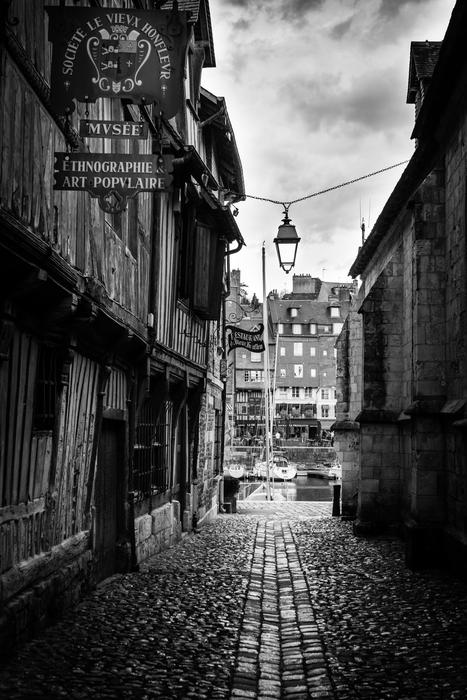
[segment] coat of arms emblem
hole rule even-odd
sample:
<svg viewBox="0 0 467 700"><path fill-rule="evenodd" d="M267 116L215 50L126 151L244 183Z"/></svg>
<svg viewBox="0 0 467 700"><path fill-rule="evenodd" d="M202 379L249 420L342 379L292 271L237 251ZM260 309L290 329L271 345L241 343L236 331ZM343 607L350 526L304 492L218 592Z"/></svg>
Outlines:
<svg viewBox="0 0 467 700"><path fill-rule="evenodd" d="M123 25L119 25L111 28L111 32L104 29L100 30L97 35L90 37L87 42L87 52L95 71L92 81L104 93L131 93L136 87L142 86L142 80L138 76L149 57L151 52L151 43L146 39L141 37L139 32Z"/></svg>

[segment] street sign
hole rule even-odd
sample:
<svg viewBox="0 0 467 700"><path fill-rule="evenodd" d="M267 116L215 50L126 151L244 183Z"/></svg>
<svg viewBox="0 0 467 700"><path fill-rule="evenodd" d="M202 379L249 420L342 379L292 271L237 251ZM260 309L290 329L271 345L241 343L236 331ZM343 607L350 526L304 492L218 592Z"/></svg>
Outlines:
<svg viewBox="0 0 467 700"><path fill-rule="evenodd" d="M137 122L125 121L121 122L105 120L91 120L87 119L80 121L80 128L79 132L81 137L96 138L133 139L146 139L148 135L148 125L144 122Z"/></svg>
<svg viewBox="0 0 467 700"><path fill-rule="evenodd" d="M253 352L263 352L265 348L263 337L263 332L264 328L263 324L258 324L257 330L249 331L237 327L232 325L226 325L225 328L229 333L227 339L229 348L229 352L237 347L243 347Z"/></svg>
<svg viewBox="0 0 467 700"><path fill-rule="evenodd" d="M50 97L52 108L60 114L74 111L74 99L83 102L93 102L99 97L124 98L140 104L156 102L159 109L167 119L175 116L183 104L183 86L185 57L188 38L188 13L176 10L168 11L75 7L50 6L46 8L49 18L49 40L53 43Z"/></svg>
<svg viewBox="0 0 467 700"><path fill-rule="evenodd" d="M100 205L106 211L117 211L125 208L127 199L142 191L166 191L170 189L172 182L171 166L173 160L172 156L142 155L78 153L74 152L55 152L54 190L86 190L94 197L99 198ZM111 196L115 201L113 205L109 202Z"/></svg>

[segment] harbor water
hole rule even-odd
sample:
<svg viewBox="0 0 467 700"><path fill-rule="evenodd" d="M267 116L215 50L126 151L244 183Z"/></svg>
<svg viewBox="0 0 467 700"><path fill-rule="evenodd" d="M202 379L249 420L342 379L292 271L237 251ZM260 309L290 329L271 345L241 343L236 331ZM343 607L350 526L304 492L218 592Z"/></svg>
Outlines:
<svg viewBox="0 0 467 700"><path fill-rule="evenodd" d="M298 476L291 481L271 481L270 486L272 500L283 501L333 501L333 485L337 482L334 480L329 480L325 478L309 477L305 476ZM265 481L242 481L240 484L240 489L238 496L238 501L251 500L266 500L267 494L267 487Z"/></svg>

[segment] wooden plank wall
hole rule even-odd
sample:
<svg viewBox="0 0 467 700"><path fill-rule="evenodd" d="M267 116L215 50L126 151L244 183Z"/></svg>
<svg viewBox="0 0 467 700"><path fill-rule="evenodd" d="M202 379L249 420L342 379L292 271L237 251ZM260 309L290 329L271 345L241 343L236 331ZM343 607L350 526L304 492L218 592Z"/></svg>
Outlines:
<svg viewBox="0 0 467 700"><path fill-rule="evenodd" d="M70 373L70 383L63 391L61 407L60 425L56 469L56 508L53 518L52 544L57 544L82 530L84 526L84 504L86 495L93 441L99 367L98 363L77 353L74 357Z"/></svg>
<svg viewBox="0 0 467 700"><path fill-rule="evenodd" d="M0 573L21 560L39 554L44 547L46 539L45 532L46 521L44 496L48 491L52 450L52 431L33 432L34 393L38 355L38 344L32 336L15 329L9 351L9 358L0 364L0 390L2 398L0 416L0 549L1 556Z"/></svg>
<svg viewBox="0 0 467 700"><path fill-rule="evenodd" d="M127 380L125 372L123 370L114 367L111 371L107 383L103 406L107 408L115 409L123 411L127 409Z"/></svg>
<svg viewBox="0 0 467 700"><path fill-rule="evenodd" d="M151 221L151 198L146 194L137 195L138 207L137 221L138 233L138 245L135 257L128 247L128 215L124 213L124 234L121 238L105 224L105 217L96 200L86 193L53 191L54 151L66 151L66 143L62 133L23 76L13 60L4 52L2 58L0 89L0 133L3 137L0 141L0 205L17 217L26 227L44 239L66 260L85 274L101 280L111 298L145 323L147 318L147 288L149 277L149 240ZM32 3L27 0L14 0L9 15L18 17L20 23L13 29L36 70L48 81L50 68L51 50L46 34L47 20L43 2ZM97 100L95 104L79 104L71 119L72 126L77 130L87 108L89 119L124 119L119 100ZM151 153L151 139L133 144L127 141L112 141L108 139L87 139L86 146L92 152L129 152L130 148L142 153Z"/></svg>
<svg viewBox="0 0 467 700"><path fill-rule="evenodd" d="M31 335L16 330L13 335L8 360L2 363L0 370L0 385L3 397L0 418L0 505L4 506L33 500L43 495L47 491L52 449L52 431L33 432L34 392L38 353L38 344Z"/></svg>
<svg viewBox="0 0 467 700"><path fill-rule="evenodd" d="M173 335L173 323L175 308L177 263L176 257L175 232L175 221L171 206L171 195L163 193L160 197L160 232L158 243L158 257L159 261L157 278L156 313L156 336L160 342L166 346L171 347Z"/></svg>

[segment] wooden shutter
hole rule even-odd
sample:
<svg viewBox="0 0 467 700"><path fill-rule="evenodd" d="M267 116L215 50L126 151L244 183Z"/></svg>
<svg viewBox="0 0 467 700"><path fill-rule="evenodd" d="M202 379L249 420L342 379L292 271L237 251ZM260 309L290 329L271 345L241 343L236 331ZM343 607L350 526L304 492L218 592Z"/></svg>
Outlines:
<svg viewBox="0 0 467 700"><path fill-rule="evenodd" d="M216 320L219 316L222 286L224 259L224 242L218 238L217 232L203 224L198 224L196 230L196 239L194 260L193 299L193 308L200 317L207 320Z"/></svg>

